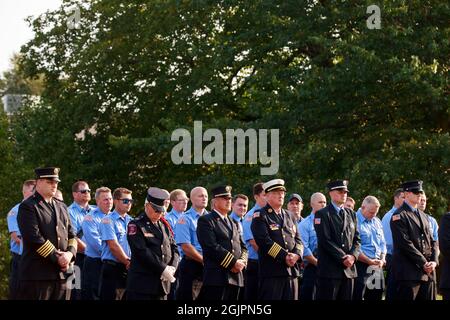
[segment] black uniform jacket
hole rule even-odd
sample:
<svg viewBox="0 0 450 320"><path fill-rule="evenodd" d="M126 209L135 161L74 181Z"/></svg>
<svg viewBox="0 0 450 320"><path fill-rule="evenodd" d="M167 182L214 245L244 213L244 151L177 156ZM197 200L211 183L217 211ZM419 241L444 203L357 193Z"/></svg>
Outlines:
<svg viewBox="0 0 450 320"><path fill-rule="evenodd" d="M353 255L356 262L360 253L360 238L357 229L357 224L356 215L353 210L344 208L343 220L336 211L334 206L331 202L329 205L315 213L314 222L314 227L317 235L318 247L318 277L335 279L350 278L357 278L357 273L355 264L349 268L345 267L343 263L343 257L346 255Z"/></svg>
<svg viewBox="0 0 450 320"><path fill-rule="evenodd" d="M450 290L450 211L442 217L440 224L439 233L439 245L441 254L443 258L442 261L441 269L440 288Z"/></svg>
<svg viewBox="0 0 450 320"><path fill-rule="evenodd" d="M252 220L251 228L254 239L258 247L259 277L285 277L289 276L296 277L300 275L297 263L294 267L290 267L286 264L285 260L288 253L294 253L302 257L303 251L303 246L296 224L289 213L287 213L283 208L279 216L268 203L267 205L254 213Z"/></svg>
<svg viewBox="0 0 450 320"><path fill-rule="evenodd" d="M165 280L161 280L161 275L165 268L169 265L177 268L179 260L179 255L176 243L168 227L160 221L154 225L144 212L135 219L129 222L127 230L127 237L131 252L131 261L127 281L127 290L152 295L167 295L170 291L170 282Z"/></svg>
<svg viewBox="0 0 450 320"><path fill-rule="evenodd" d="M229 217L225 217L231 223L232 229L219 215L214 209L211 213L201 216L198 221L197 228L197 237L203 251L204 268L203 273L203 285L210 286L216 286L233 285L243 287L244 285L243 272L235 273L231 272L231 270L238 259L244 260L245 264L247 261L247 250L240 234L238 223Z"/></svg>
<svg viewBox="0 0 450 320"><path fill-rule="evenodd" d="M433 261L438 262L437 257L438 244L433 240L429 225L428 216L424 213L420 211L418 217L405 202L394 213L391 218L390 224L392 233L393 241L392 272L397 281L405 280L410 281L418 281L422 280L435 279L435 271L428 276L423 269L424 264L429 261Z"/></svg>
<svg viewBox="0 0 450 320"><path fill-rule="evenodd" d="M57 280L64 279L65 275L60 269L58 262L57 250L62 251L70 251L74 256L72 261L74 261L77 247L74 231L69 216L67 206L61 201L55 198L52 199L54 211L38 192L36 192L20 204L18 214L18 224L22 235L23 243L23 252L20 265L20 276L21 280Z"/></svg>

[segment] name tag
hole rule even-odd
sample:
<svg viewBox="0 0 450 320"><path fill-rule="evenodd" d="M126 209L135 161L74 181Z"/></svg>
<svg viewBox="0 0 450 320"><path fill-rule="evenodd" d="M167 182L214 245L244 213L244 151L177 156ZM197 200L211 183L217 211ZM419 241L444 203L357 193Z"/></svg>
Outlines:
<svg viewBox="0 0 450 320"><path fill-rule="evenodd" d="M145 232L143 233L145 237L150 238L151 238L155 237L153 233L147 232Z"/></svg>

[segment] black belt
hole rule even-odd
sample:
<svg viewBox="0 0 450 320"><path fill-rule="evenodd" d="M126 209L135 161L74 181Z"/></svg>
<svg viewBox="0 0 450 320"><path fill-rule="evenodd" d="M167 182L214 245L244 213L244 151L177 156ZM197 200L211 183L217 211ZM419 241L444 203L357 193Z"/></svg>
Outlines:
<svg viewBox="0 0 450 320"><path fill-rule="evenodd" d="M105 264L111 265L116 267L120 265L120 263L113 260L106 259L101 261Z"/></svg>

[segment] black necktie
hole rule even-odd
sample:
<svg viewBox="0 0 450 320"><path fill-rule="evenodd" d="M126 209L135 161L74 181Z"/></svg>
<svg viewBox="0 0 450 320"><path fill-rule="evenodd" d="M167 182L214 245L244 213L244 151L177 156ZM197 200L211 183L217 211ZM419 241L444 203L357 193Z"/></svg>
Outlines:
<svg viewBox="0 0 450 320"><path fill-rule="evenodd" d="M225 220L229 228L232 230L232 226L231 222L228 217L225 217Z"/></svg>
<svg viewBox="0 0 450 320"><path fill-rule="evenodd" d="M344 219L344 209L341 208L339 211L339 215L342 220Z"/></svg>

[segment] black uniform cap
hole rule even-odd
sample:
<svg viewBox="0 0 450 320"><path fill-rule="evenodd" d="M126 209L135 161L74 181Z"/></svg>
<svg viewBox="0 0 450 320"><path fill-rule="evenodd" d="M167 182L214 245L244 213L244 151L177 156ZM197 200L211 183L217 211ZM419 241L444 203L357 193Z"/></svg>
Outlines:
<svg viewBox="0 0 450 320"><path fill-rule="evenodd" d="M170 195L168 191L166 190L155 187L150 187L147 192L146 201L147 202L152 206L155 211L160 212L165 212L166 210L164 203L165 200L169 199Z"/></svg>
<svg viewBox="0 0 450 320"><path fill-rule="evenodd" d="M346 180L335 180L337 181L332 181L327 184L329 191L337 190L341 190L342 189L348 192L349 191L347 187L348 185L348 181Z"/></svg>
<svg viewBox="0 0 450 320"><path fill-rule="evenodd" d="M401 187L404 191L415 192L424 192L422 185L423 185L423 181L419 180L412 180L410 181L404 182L401 186Z"/></svg>
<svg viewBox="0 0 450 320"><path fill-rule="evenodd" d="M35 169L36 179L45 179L54 180L58 182L62 181L59 178L59 173L60 169L56 167L44 167L42 168L37 168Z"/></svg>
<svg viewBox="0 0 450 320"><path fill-rule="evenodd" d="M232 189L232 187L227 185L222 185L216 187L211 190L212 198L223 197L232 197L231 191Z"/></svg>

